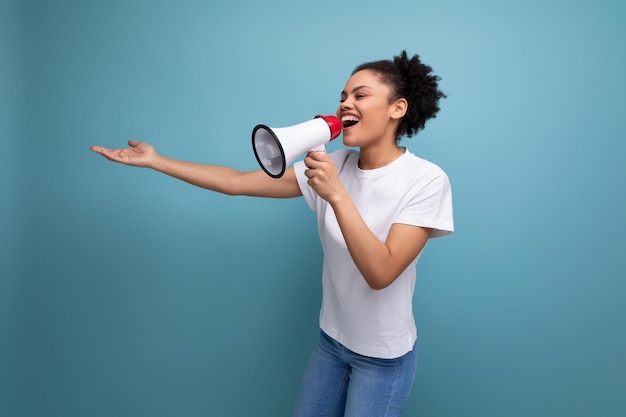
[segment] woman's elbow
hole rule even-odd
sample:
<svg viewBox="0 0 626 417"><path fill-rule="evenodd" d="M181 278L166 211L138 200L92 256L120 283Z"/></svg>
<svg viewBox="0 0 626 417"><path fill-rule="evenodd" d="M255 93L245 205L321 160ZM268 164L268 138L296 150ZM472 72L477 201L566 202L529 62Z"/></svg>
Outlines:
<svg viewBox="0 0 626 417"><path fill-rule="evenodd" d="M370 288L375 291L379 291L385 289L393 283L397 277L396 275L384 274L374 275L364 278Z"/></svg>

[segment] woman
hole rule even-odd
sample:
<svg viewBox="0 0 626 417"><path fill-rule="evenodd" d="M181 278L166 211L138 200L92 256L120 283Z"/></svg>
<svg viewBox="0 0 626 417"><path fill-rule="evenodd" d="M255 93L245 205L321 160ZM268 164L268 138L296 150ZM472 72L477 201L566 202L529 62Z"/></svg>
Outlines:
<svg viewBox="0 0 626 417"><path fill-rule="evenodd" d="M110 160L130 165L148 167L200 187L227 194L284 198L302 196L317 214L319 232L324 251L323 272L323 294L320 318L320 336L304 374L294 410L293 416L376 416L399 416L414 382L417 359L416 343L417 335L412 309L412 301L419 255L429 239L453 233L451 189L447 176L439 167L414 155L398 144L401 137L415 135L439 110L438 101L445 96L438 88L439 77L415 55L410 59L404 51L393 59L362 64L355 69L342 91L337 116L342 120L344 145L360 150L341 149L329 154L311 151L303 161L296 162L280 179L271 178L264 171L242 172L230 168L179 161L160 155L147 143L129 141L130 148L111 150L96 146L90 148Z"/></svg>

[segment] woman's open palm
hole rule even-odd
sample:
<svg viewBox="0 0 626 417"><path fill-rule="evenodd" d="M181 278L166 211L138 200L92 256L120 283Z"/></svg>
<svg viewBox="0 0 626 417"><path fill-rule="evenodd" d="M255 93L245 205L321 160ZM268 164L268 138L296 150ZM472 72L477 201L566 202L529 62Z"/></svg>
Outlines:
<svg viewBox="0 0 626 417"><path fill-rule="evenodd" d="M92 146L90 149L94 152L98 153L107 159L116 162L128 165L143 167L149 167L156 154L156 152L153 146L147 143L133 140L128 141L129 148L114 149L110 149L97 146Z"/></svg>

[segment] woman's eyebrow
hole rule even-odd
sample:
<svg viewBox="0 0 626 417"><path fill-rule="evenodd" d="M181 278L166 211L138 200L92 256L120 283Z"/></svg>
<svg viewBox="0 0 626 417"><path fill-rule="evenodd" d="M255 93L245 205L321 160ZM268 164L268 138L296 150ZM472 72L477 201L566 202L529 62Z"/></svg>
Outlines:
<svg viewBox="0 0 626 417"><path fill-rule="evenodd" d="M359 90L365 88L370 88L366 85L361 85L356 87L351 90L351 93L354 93ZM342 96L348 95L347 94L344 89L341 93Z"/></svg>

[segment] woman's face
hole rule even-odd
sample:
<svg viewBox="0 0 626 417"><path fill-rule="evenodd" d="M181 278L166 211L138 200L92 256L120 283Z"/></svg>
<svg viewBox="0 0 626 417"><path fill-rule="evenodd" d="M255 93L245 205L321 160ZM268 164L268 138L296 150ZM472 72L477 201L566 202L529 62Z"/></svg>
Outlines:
<svg viewBox="0 0 626 417"><path fill-rule="evenodd" d="M395 107L394 103L390 103L391 90L388 85L380 81L378 74L370 70L363 70L354 74L349 78L341 95L341 101L337 111L337 116L341 119L343 127L343 141L346 146L357 147L362 147L378 142L383 138L392 137L395 144L395 131L397 124L397 119L394 115Z"/></svg>

